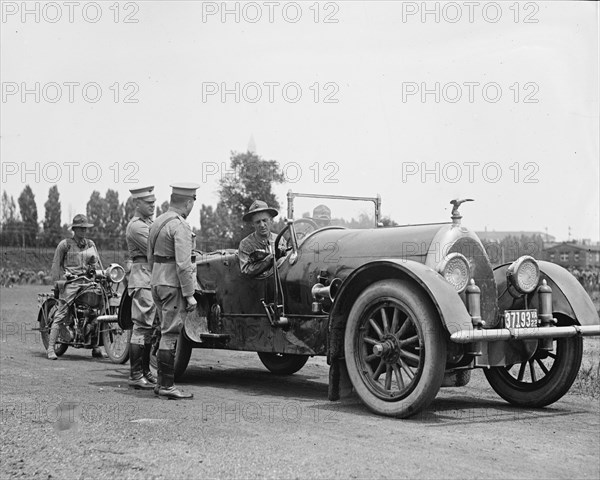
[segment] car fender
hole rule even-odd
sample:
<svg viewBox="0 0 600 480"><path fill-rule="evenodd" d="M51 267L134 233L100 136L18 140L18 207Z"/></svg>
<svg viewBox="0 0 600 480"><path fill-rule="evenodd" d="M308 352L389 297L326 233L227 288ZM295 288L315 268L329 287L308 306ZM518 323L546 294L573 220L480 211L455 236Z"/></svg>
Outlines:
<svg viewBox="0 0 600 480"><path fill-rule="evenodd" d="M363 265L351 273L343 282L332 307L332 317L339 316L346 317L354 301L365 287L376 281L388 278L407 278L416 283L428 294L438 312L441 320L447 331L451 334L458 331L472 328L471 318L461 298L454 288L435 271L431 268L421 263L412 260L390 259L381 259Z"/></svg>
<svg viewBox="0 0 600 480"><path fill-rule="evenodd" d="M575 320L581 325L596 325L600 323L598 314L590 297L578 280L566 269L554 263L538 260L541 277L546 280L552 291L553 312L564 315ZM507 303L509 295L502 295L506 290L506 271L510 265L509 263L494 268L494 275L498 286L499 298L499 309L503 310L512 308ZM532 307L537 307L537 295L533 296Z"/></svg>
<svg viewBox="0 0 600 480"><path fill-rule="evenodd" d="M188 338L190 340L197 343L202 343L201 334L210 333L208 323L209 300L205 296L195 292L194 297L197 303L196 308L192 311L184 314L182 330Z"/></svg>

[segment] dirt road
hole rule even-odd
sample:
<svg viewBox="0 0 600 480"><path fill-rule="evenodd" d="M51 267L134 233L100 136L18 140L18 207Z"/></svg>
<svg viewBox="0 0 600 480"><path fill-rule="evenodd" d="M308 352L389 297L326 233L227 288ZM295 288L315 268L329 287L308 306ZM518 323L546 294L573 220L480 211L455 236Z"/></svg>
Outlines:
<svg viewBox="0 0 600 480"><path fill-rule="evenodd" d="M312 359L298 374L277 378L264 368L255 354L194 350L186 379L179 384L196 396L192 401L167 401L156 399L152 393L129 390L126 384L128 366L91 358L90 351L70 350L58 361L47 361L37 332L32 332L37 314L36 295L40 287L24 286L1 290L0 397L0 478L426 478L600 478L600 406L598 400L572 392L547 409L527 410L512 408L493 392L479 371L467 387L443 389L427 412L405 421L374 416L353 396L336 403L327 401L327 368L324 359Z"/></svg>

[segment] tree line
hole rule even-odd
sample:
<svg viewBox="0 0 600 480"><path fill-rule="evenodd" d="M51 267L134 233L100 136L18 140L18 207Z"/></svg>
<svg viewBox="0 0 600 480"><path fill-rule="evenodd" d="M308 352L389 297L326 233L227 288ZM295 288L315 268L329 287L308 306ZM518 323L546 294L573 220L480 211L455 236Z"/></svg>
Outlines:
<svg viewBox="0 0 600 480"><path fill-rule="evenodd" d="M228 248L236 248L241 240L253 230L241 220L254 200L261 199L271 206L281 211L281 206L273 191L273 185L282 183L286 180L277 160L266 160L251 152L241 153L231 152L229 172L218 180L218 201L216 206L202 204L199 209L201 230L196 232L196 248L203 251L210 251ZM0 244L4 246L29 247L55 247L61 239L71 235L68 224L61 224L62 211L58 187L54 185L49 190L47 199L44 205L44 219L40 222L34 194L30 186L26 185L16 202L5 190L2 195L2 208L0 222ZM94 189L87 202L85 212L92 226L87 233L100 249L117 250L126 249L125 234L126 227L134 213L134 203L131 196L122 202L116 190L108 189L104 195ZM351 227L373 224L373 220L363 215L355 220L337 219L336 224ZM166 211L169 205L167 200L156 206L156 216ZM277 220L274 230L279 231L284 227L282 214ZM383 222L386 226L396 224L386 217Z"/></svg>
<svg viewBox="0 0 600 480"><path fill-rule="evenodd" d="M229 173L219 180L219 200L216 206L202 204L199 209L201 230L196 232L197 248L205 251L226 248L236 248L242 238L249 233L241 218L255 199L262 199L275 208L281 207L272 189L272 184L284 182L284 177L277 161L263 159L252 153L239 153L231 152ZM44 219L40 220L34 194L30 186L26 185L16 201L4 190L1 197L0 244L4 246L25 247L55 247L62 238L70 236L69 223L61 224L62 211L59 191L56 185L50 187L44 207ZM134 213L134 204L131 196L123 201L116 190L108 189L104 195L94 189L84 209L88 219L94 226L88 230L88 236L102 249L126 249L125 232L127 225ZM156 206L156 216L166 211L169 205L167 200Z"/></svg>

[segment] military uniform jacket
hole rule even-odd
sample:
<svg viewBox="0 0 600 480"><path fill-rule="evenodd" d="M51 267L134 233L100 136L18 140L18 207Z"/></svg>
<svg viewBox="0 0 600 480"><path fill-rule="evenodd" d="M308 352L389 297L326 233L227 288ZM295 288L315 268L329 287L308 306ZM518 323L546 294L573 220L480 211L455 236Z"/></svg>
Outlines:
<svg viewBox="0 0 600 480"><path fill-rule="evenodd" d="M159 216L150 228L149 239L156 237L153 251L150 251L152 247L148 242L148 258L152 272L151 281L152 286L162 285L181 288L182 295L186 297L194 294L196 283L195 277L196 267L191 260L193 245L193 234L189 225L182 216L172 209ZM167 217L174 217L174 219L165 224L156 235L158 229Z"/></svg>
<svg viewBox="0 0 600 480"><path fill-rule="evenodd" d="M129 274L128 284L128 288L150 288L151 276L151 270L147 260L147 246L150 227L152 224L152 218L144 219L140 217L134 216L128 224L126 230L126 240L130 259L134 261ZM146 258L146 261L140 261Z"/></svg>
<svg viewBox="0 0 600 480"><path fill-rule="evenodd" d="M88 268L88 261L93 255L97 259L94 268L101 268L100 259L95 243L91 240L86 238L79 245L74 238L66 238L59 243L55 251L51 273L53 280L60 280L66 272L75 275L80 275L86 272Z"/></svg>

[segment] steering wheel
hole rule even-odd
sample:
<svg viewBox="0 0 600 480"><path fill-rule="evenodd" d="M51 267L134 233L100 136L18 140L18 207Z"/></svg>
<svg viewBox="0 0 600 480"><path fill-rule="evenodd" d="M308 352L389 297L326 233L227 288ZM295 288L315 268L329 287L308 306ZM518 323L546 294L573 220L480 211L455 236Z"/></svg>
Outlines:
<svg viewBox="0 0 600 480"><path fill-rule="evenodd" d="M289 224L287 224L278 234L275 241L275 250L276 248L275 258L278 259L282 257L292 248L290 244ZM318 225L310 218L301 218L293 221L296 233L296 238L298 242L310 233L318 229ZM278 245L283 237L286 241L288 245L285 251L279 250ZM301 224L302 228L298 228Z"/></svg>

